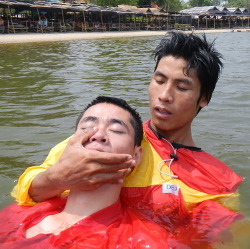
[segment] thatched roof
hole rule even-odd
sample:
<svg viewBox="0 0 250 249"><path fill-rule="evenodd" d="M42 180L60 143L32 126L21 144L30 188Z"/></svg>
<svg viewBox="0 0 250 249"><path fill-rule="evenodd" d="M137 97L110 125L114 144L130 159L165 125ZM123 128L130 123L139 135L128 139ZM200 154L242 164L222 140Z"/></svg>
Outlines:
<svg viewBox="0 0 250 249"><path fill-rule="evenodd" d="M195 7L188 9L181 10L180 12L185 14L196 15L210 15L233 16L246 15L250 15L248 10L246 9L244 9L244 14L241 9L237 8L228 8L220 6L204 6L202 7Z"/></svg>
<svg viewBox="0 0 250 249"><path fill-rule="evenodd" d="M244 15L250 15L250 11L248 9L244 8L240 8L240 10L243 14Z"/></svg>
<svg viewBox="0 0 250 249"><path fill-rule="evenodd" d="M138 8L134 6L122 5L117 6L119 7L104 7L88 3L80 2L72 3L63 3L59 1L48 0L46 1L39 1L32 3L22 2L11 0L8 1L4 0L0 0L0 8L11 8L15 9L19 11L28 10L36 10L38 9L44 11L51 12L55 12L59 10L63 10L66 12L92 12L109 13L124 14L145 15L149 15L160 16L167 14L160 9L152 8Z"/></svg>
<svg viewBox="0 0 250 249"><path fill-rule="evenodd" d="M118 5L118 8L120 8L124 10L133 12L138 14L149 15L162 16L170 14L168 13L162 9L157 6L149 8L150 7L144 8L139 8L135 6L127 5Z"/></svg>

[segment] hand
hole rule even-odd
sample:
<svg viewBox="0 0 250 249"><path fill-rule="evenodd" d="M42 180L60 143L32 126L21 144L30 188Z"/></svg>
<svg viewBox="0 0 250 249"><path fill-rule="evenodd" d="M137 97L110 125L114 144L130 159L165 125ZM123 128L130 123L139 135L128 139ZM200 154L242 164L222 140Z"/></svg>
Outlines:
<svg viewBox="0 0 250 249"><path fill-rule="evenodd" d="M77 130L74 136L69 141L58 162L49 168L45 173L48 181L62 191L67 189L84 191L96 189L105 183L122 183L124 175L130 172L130 167L134 166L135 163L131 155L125 154L118 154L108 153L85 149L82 144L83 144L95 133L94 129L84 133L82 130Z"/></svg>

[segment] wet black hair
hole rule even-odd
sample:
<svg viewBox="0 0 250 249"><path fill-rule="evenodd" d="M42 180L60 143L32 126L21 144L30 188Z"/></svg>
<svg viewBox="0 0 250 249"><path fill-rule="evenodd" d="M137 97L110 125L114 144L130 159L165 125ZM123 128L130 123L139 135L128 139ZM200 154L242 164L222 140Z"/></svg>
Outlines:
<svg viewBox="0 0 250 249"><path fill-rule="evenodd" d="M200 94L198 102L204 96L208 104L210 101L217 82L220 76L223 67L223 63L221 62L222 56L220 53L215 50L214 45L215 39L213 42L209 43L206 38L205 33L200 37L191 33L192 34L187 34L180 32L169 32L167 36L162 39L160 43L155 50L153 54L156 62L155 70L156 70L160 60L166 56L172 56L176 58L183 58L188 62L187 67L185 73L189 75L189 69L195 69L196 74L200 82L201 86Z"/></svg>
<svg viewBox="0 0 250 249"><path fill-rule="evenodd" d="M76 129L79 123L79 122L86 111L88 109L92 106L102 103L109 103L118 106L127 111L131 114L131 117L130 122L132 126L134 129L135 134L134 139L134 144L138 146L140 146L142 141L143 133L142 121L140 116L138 112L133 108L124 100L120 98L104 96L98 96L96 99L92 100L92 102L88 104L80 114L76 122Z"/></svg>

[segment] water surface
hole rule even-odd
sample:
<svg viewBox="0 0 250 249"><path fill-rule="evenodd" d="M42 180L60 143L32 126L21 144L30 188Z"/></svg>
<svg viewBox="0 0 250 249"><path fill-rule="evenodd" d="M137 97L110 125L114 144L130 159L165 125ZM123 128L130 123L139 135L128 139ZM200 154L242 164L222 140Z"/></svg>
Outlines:
<svg viewBox="0 0 250 249"><path fill-rule="evenodd" d="M0 152L0 209L14 202L9 194L17 179L28 166L37 165L42 163L50 148L73 133L76 116L88 102L98 95L118 96L127 100L131 104L138 109L144 120L149 119L147 89L154 67L154 61L151 53L162 37L132 38L74 41L0 45L0 78L0 103L1 107L0 112ZM250 200L249 183L250 171L249 167L250 143L249 127L250 121L250 96L249 87L250 49L249 45L250 37L250 32L235 33L207 34L208 40L216 39L216 47L224 56L224 70L211 102L198 116L193 125L194 138L197 145L226 163L234 170L246 179L240 186L241 195L241 212L250 218Z"/></svg>

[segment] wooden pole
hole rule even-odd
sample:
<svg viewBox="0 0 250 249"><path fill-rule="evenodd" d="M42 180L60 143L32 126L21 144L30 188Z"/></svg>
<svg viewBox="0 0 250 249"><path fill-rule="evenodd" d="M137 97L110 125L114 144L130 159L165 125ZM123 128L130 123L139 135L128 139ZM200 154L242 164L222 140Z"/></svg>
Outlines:
<svg viewBox="0 0 250 249"><path fill-rule="evenodd" d="M169 27L168 28L169 24L169 14L167 17L167 31Z"/></svg>
<svg viewBox="0 0 250 249"><path fill-rule="evenodd" d="M120 13L118 13L119 21L119 32L121 30L120 27Z"/></svg>
<svg viewBox="0 0 250 249"><path fill-rule="evenodd" d="M102 12L100 12L101 18L102 29L104 29L103 21Z"/></svg>
<svg viewBox="0 0 250 249"><path fill-rule="evenodd" d="M136 30L136 15L134 13L134 30Z"/></svg>
<svg viewBox="0 0 250 249"><path fill-rule="evenodd" d="M85 15L83 10L83 16L84 26L85 32L87 32L86 21Z"/></svg>
<svg viewBox="0 0 250 249"><path fill-rule="evenodd" d="M9 14L10 16L10 20L13 32L14 33L15 33L15 29L13 23L11 12L10 6L8 5ZM9 22L9 21L8 20L8 22ZM8 28L9 28L9 27L8 26ZM8 32L9 32L9 31L8 30Z"/></svg>
<svg viewBox="0 0 250 249"><path fill-rule="evenodd" d="M61 9L62 14L62 18L63 26L65 26L64 15L63 9Z"/></svg>
<svg viewBox="0 0 250 249"><path fill-rule="evenodd" d="M148 17L146 13L147 23L147 31L148 29L149 22Z"/></svg>

